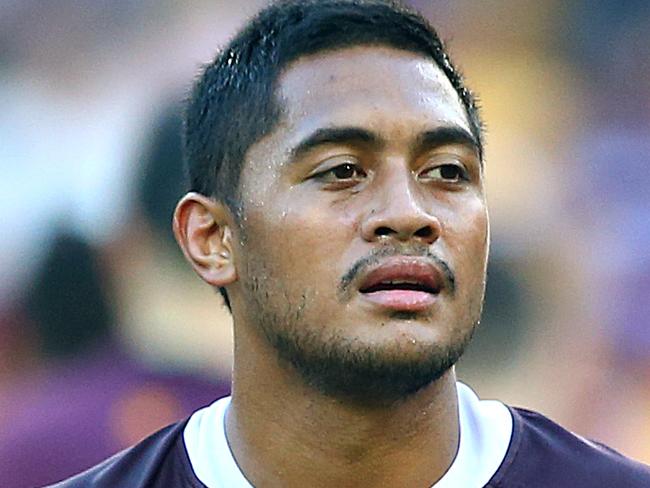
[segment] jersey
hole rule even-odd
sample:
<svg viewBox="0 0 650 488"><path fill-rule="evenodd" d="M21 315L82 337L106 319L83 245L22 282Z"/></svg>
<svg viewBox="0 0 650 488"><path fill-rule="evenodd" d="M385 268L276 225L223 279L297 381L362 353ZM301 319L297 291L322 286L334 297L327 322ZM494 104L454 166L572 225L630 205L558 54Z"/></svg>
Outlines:
<svg viewBox="0 0 650 488"><path fill-rule="evenodd" d="M633 488L650 487L650 467L632 460L601 444L587 440L568 431L539 413L507 406L500 402L480 400L466 385L458 383L460 437L459 448L453 463L444 475L432 488L605 488L618 487ZM181 487L196 488L248 488L252 486L239 469L229 448L225 434L224 420L229 401L226 397L195 413L187 419L162 429L135 446L116 455L88 471L53 486L57 488L98 487L105 488L119 486L157 488Z"/></svg>

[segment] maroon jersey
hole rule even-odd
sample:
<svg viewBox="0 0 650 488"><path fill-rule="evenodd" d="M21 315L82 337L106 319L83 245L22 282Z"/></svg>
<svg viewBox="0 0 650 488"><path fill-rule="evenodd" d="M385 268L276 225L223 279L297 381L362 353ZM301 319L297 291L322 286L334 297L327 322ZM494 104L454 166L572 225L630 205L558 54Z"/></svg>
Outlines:
<svg viewBox="0 0 650 488"><path fill-rule="evenodd" d="M650 487L650 467L625 457L610 448L575 435L538 413L516 408L509 408L513 421L510 442L502 462L485 486L491 488L611 488L616 487L635 488ZM122 452L84 473L54 486L58 488L95 487L99 488L130 487L165 488L176 487L207 488L195 474L185 443L183 434L187 420L162 429L134 447Z"/></svg>

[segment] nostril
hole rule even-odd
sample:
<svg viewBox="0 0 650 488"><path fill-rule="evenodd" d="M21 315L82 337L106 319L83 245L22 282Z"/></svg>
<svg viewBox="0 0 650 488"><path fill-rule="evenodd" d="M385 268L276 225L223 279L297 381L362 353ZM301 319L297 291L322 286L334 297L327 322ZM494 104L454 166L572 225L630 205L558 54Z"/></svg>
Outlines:
<svg viewBox="0 0 650 488"><path fill-rule="evenodd" d="M394 231L388 227L384 226L380 226L382 227L378 227L375 231L375 235L380 236L386 236L392 234Z"/></svg>
<svg viewBox="0 0 650 488"><path fill-rule="evenodd" d="M414 235L417 237L424 238L431 238L433 235L433 231L431 227L429 226L424 226L416 231Z"/></svg>

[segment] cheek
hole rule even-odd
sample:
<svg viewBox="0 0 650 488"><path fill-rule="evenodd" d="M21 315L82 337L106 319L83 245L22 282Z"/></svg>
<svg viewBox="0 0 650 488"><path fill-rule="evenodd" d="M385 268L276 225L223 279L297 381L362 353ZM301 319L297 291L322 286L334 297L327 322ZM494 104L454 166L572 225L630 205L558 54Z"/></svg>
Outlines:
<svg viewBox="0 0 650 488"><path fill-rule="evenodd" d="M464 205L462 212L458 212L452 222L448 222L447 243L455 261L457 274L462 275L463 281L467 281L474 286L478 282L484 281L484 277L488 251L489 233L488 214L484 203L479 198Z"/></svg>
<svg viewBox="0 0 650 488"><path fill-rule="evenodd" d="M254 259L263 265L272 279L281 279L286 288L310 288L331 286L331 281L337 278L339 259L344 251L342 244L346 227L339 221L334 222L332 216L323 210L296 202L289 204L274 204L272 209L265 206L249 213L246 222L246 242L243 249L243 254L248 256L255 255Z"/></svg>

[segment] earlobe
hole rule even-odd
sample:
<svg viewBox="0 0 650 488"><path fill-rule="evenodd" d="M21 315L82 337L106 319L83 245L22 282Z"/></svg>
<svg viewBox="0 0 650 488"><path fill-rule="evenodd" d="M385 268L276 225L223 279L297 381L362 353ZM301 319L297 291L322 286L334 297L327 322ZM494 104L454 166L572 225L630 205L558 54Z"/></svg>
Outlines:
<svg viewBox="0 0 650 488"><path fill-rule="evenodd" d="M214 286L222 287L236 281L237 277L234 260L232 244L231 216L229 211L223 204L203 195L191 191L183 197L179 202L174 213L173 224L174 235L186 258L203 280Z"/></svg>

